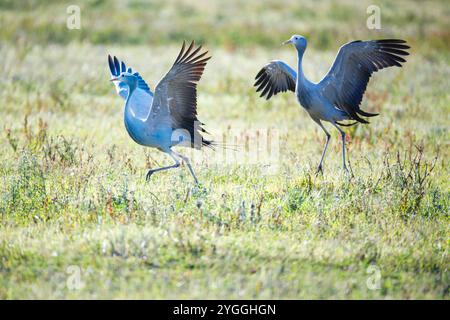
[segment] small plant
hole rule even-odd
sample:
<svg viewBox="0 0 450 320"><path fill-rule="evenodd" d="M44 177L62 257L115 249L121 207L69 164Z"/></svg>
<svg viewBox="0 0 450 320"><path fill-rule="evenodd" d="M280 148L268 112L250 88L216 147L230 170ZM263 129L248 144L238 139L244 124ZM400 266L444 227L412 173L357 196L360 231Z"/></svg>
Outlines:
<svg viewBox="0 0 450 320"><path fill-rule="evenodd" d="M25 138L26 143L25 147L33 152L37 152L41 150L47 138L47 133L48 127L47 123L42 120L42 118L39 118L36 132L31 126L28 121L28 115L25 115L23 123L23 130Z"/></svg>
<svg viewBox="0 0 450 320"><path fill-rule="evenodd" d="M10 145L14 152L16 152L18 147L18 139L12 135L11 129L9 128L5 128L6 137L8 141L9 145Z"/></svg>
<svg viewBox="0 0 450 320"><path fill-rule="evenodd" d="M14 216L39 216L43 208L47 202L46 178L42 169L38 162L37 158L30 153L26 152L19 158L16 170L10 178L8 185L8 190L4 197L4 210L7 215Z"/></svg>
<svg viewBox="0 0 450 320"><path fill-rule="evenodd" d="M411 149L402 156L398 150L396 154L395 162L392 164L388 154L384 161L385 167L384 176L384 180L391 183L400 196L400 209L406 216L418 214L421 203L429 188L432 182L430 178L438 159L438 155L431 161L424 160L424 145L415 145L416 152L413 154Z"/></svg>
<svg viewBox="0 0 450 320"><path fill-rule="evenodd" d="M68 140L63 136L58 136L56 137L51 137L47 139L42 151L43 151L44 158L47 163L59 163L64 167L68 166L72 166L78 163L78 158L77 158L79 150L77 145L72 139Z"/></svg>

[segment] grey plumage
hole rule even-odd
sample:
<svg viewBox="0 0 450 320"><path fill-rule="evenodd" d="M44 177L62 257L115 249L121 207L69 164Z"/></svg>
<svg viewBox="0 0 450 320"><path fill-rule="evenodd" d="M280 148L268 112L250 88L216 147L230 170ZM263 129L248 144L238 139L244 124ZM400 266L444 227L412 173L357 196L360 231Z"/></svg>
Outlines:
<svg viewBox="0 0 450 320"><path fill-rule="evenodd" d="M202 146L199 143L206 146L211 146L211 142L201 137L200 141L194 141L194 137L200 134L197 131L206 132L201 126L197 117L197 83L201 77L207 62L211 57L203 58L207 55L208 51L198 54L202 47L200 46L193 50L194 46L194 40L187 49L184 41L182 48L172 67L166 75L160 80L155 89L155 94L152 107L152 112L150 116L154 118L166 114L170 114L172 123L172 128L177 129L183 129L188 131L192 139L192 146L198 148Z"/></svg>
<svg viewBox="0 0 450 320"><path fill-rule="evenodd" d="M331 123L341 133L342 141L343 167L347 171L345 156L345 132L339 127L353 125L357 123L370 123L364 117L372 117L378 115L360 110L360 105L369 80L372 74L377 71L392 66L401 67L405 60L402 56L407 56L409 47L404 40L396 39L388 39L363 41L359 40L347 43L341 47L332 66L324 78L318 83L311 82L304 75L302 64L303 56L307 46L307 42L305 38L299 35L294 35L283 44L293 44L297 51L298 63L296 72L284 62L276 60L265 65L257 74L255 78L256 92L261 92L260 96L268 99L280 92L294 91L298 101L304 108L315 122L320 126L326 135L326 142L317 171L322 171L322 165L329 141L330 135L321 122L325 121ZM353 123L343 123L339 121L353 120Z"/></svg>
<svg viewBox="0 0 450 320"><path fill-rule="evenodd" d="M203 123L199 122L197 116L197 83L201 77L209 57L205 57L207 52L200 53L201 46L196 48L193 40L187 49L185 41L173 65L164 77L158 83L153 94L143 79L138 73L134 73L116 58L107 57L112 77L111 79L115 84L117 92L126 99L124 110L124 121L127 132L134 141L141 145L155 148L169 155L174 161L174 165L148 170L147 181L153 173L179 167L181 158L186 164L196 183L199 183L188 158L171 149L176 146L190 147L200 149L203 145L212 148L215 143L205 139L200 133L205 131L202 127Z"/></svg>
<svg viewBox="0 0 450 320"><path fill-rule="evenodd" d="M288 65L281 61L275 60L268 64L258 72L254 86L258 87L256 91L259 92L261 91L260 97L266 96L267 100L280 92L284 92L289 91L295 92L295 86L296 78L295 71L291 69Z"/></svg>
<svg viewBox="0 0 450 320"><path fill-rule="evenodd" d="M318 84L319 88L323 93L335 106L344 111L349 115L351 119L363 123L369 123L368 121L360 117L360 115L370 117L378 115L360 110L360 105L369 80L373 73L386 67L395 66L401 67L401 64L407 61L400 56L405 56L409 53L403 50L409 49L404 40L394 39L379 40L363 41L359 40L348 43L342 46L339 51L332 66L326 76Z"/></svg>

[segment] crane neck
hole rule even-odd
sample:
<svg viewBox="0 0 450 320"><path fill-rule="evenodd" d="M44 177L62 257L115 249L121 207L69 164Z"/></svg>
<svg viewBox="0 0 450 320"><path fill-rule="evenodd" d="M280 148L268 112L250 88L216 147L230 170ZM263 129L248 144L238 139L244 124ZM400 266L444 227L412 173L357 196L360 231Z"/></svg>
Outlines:
<svg viewBox="0 0 450 320"><path fill-rule="evenodd" d="M136 88L136 85L129 86L128 95L126 101L124 109L124 123L127 131L130 136L136 143L140 143L142 140L142 136L140 136L140 133L143 132L141 125L143 121L137 117L133 109L130 104L130 99Z"/></svg>
<svg viewBox="0 0 450 320"><path fill-rule="evenodd" d="M131 107L130 106L130 99L135 90L137 86L135 84L133 85L127 84L128 86L128 93L125 104L124 112L125 120L128 120L130 117L133 118L136 116Z"/></svg>
<svg viewBox="0 0 450 320"><path fill-rule="evenodd" d="M297 82L298 84L303 83L306 79L303 72L302 63L303 57L305 50L303 49L296 48L297 50L298 65L297 66Z"/></svg>
<svg viewBox="0 0 450 320"><path fill-rule="evenodd" d="M134 92L137 87L137 83L133 82L130 84L127 83L128 89L127 101L131 96L133 92Z"/></svg>

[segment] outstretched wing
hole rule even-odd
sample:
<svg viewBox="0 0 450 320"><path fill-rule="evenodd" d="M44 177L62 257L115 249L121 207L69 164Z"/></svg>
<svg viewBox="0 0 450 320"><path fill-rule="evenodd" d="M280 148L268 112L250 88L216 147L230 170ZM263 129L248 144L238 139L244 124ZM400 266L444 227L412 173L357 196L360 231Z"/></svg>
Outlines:
<svg viewBox="0 0 450 320"><path fill-rule="evenodd" d="M372 73L387 67L396 66L401 67L406 60L401 57L409 54L406 50L410 48L404 40L394 39L363 41L359 40L347 43L341 47L332 66L325 77L318 84L319 88L323 95L332 102L335 106L344 111L355 120L365 123L368 122L358 116L372 116L377 115L362 111L359 107L364 93Z"/></svg>
<svg viewBox="0 0 450 320"><path fill-rule="evenodd" d="M183 42L182 48L175 62L167 74L160 80L155 89L155 94L150 114L151 120L164 116L170 116L172 128L175 130L180 129L188 130L193 139L196 130L205 131L195 122L198 122L197 115L197 83L201 77L207 62L211 57L204 58L208 52L199 53L202 47L200 46L194 49L194 40L186 50L186 44ZM206 144L204 139L203 144Z"/></svg>
<svg viewBox="0 0 450 320"><path fill-rule="evenodd" d="M274 60L269 63L262 68L258 73L255 78L256 82L253 86L258 87L256 91L258 92L262 90L260 97L266 96L267 101L270 98L280 92L285 92L289 90L295 92L296 80L297 74L292 68L282 61L278 60Z"/></svg>
<svg viewBox="0 0 450 320"><path fill-rule="evenodd" d="M119 76L121 72L126 72L134 74L138 78L138 86L135 90L133 94L130 98L130 106L133 111L137 117L141 118L145 118L148 114L149 109L152 103L153 98L153 94L144 79L137 72L133 72L132 68L129 67L127 68L124 62L118 60L116 56L112 57L108 54L108 60L111 76L111 78ZM123 99L126 99L128 95L128 86L124 83L120 81L113 81L117 92Z"/></svg>

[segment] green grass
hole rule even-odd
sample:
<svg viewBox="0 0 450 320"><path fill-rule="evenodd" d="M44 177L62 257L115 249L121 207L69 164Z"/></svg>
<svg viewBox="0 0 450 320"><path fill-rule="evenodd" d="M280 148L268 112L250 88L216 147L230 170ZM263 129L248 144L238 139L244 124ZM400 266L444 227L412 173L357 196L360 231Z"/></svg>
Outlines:
<svg viewBox="0 0 450 320"><path fill-rule="evenodd" d="M380 2L383 29L378 31L365 28L367 3L275 1L197 1L118 1L111 6L107 1L82 2L82 30L65 29L66 5L57 1L1 1L0 6L1 105L0 120L0 299L49 298L258 298L449 299L449 143L450 69L448 7L445 1L428 1L426 10L414 1ZM214 161L223 151L184 151L193 158L201 186L195 186L186 167L154 175L149 183L145 182L146 169L171 162L163 153L135 145L124 130L122 115L123 101L116 95L110 82L106 54L116 54L142 74L152 88L171 65L183 39L201 41L213 56L199 85L198 105L200 118L217 141L237 133L236 142L242 147L232 156L246 157L245 143L257 133L271 128L279 152L274 160L264 156L250 163ZM348 179L341 171L340 142L334 128L323 176L313 176L325 141L322 131L297 104L292 94L279 95L267 102L259 98L252 87L254 74L269 60L279 58L295 66L294 50L278 46L293 33L304 34L310 42L304 60L305 75L316 82L326 73L341 43L358 38L400 37L412 44L411 54L404 68L384 70L372 78L362 106L365 110L382 113L368 124L349 128L348 154L354 178ZM71 290L76 268L80 268L81 287ZM380 287L369 289L374 279ZM373 265L380 275L370 272Z"/></svg>

